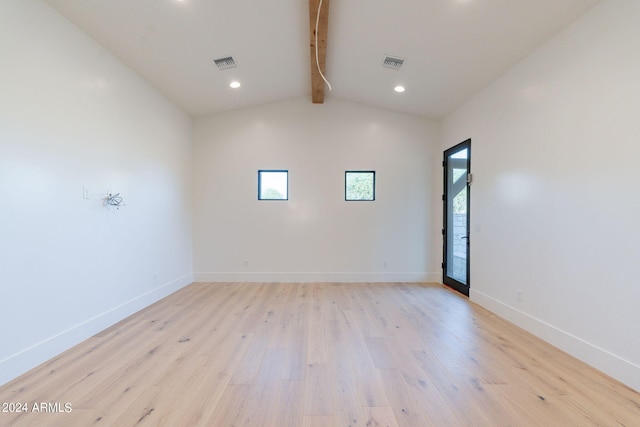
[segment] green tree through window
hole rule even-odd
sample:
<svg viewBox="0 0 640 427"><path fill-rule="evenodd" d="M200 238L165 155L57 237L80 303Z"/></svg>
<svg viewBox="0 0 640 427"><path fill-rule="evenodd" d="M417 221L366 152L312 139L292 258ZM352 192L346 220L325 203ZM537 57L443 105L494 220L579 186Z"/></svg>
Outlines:
<svg viewBox="0 0 640 427"><path fill-rule="evenodd" d="M288 200L288 170L258 170L258 200Z"/></svg>
<svg viewBox="0 0 640 427"><path fill-rule="evenodd" d="M350 201L371 201L375 200L375 171L345 171L345 200Z"/></svg>

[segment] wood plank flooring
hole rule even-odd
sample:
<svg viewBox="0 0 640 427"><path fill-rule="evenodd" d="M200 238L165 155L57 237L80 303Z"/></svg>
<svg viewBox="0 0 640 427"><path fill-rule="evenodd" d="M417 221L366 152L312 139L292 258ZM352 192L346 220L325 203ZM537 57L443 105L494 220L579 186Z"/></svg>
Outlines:
<svg viewBox="0 0 640 427"><path fill-rule="evenodd" d="M442 286L422 284L360 284L196 283L141 311L0 388L0 403L27 403L28 411L20 413L0 412L0 426L266 426L283 427L386 426L390 427L457 426L640 426L640 394L628 388L492 314ZM33 404L50 403L45 412L33 411Z"/></svg>

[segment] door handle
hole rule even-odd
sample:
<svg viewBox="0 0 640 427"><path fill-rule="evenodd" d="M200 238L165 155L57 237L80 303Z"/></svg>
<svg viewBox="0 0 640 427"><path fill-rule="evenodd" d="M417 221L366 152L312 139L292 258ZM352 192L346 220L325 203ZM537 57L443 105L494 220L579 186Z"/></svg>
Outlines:
<svg viewBox="0 0 640 427"><path fill-rule="evenodd" d="M469 236L463 236L461 237L459 238L461 239L469 239Z"/></svg>

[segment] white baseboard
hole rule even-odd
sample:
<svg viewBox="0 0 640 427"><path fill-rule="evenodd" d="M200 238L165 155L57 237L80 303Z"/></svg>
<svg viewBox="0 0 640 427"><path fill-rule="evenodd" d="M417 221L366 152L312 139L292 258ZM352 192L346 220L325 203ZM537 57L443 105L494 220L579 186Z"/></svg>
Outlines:
<svg viewBox="0 0 640 427"><path fill-rule="evenodd" d="M637 365L580 338L491 297L472 288L470 288L470 300L542 339L582 361L640 392L640 366Z"/></svg>
<svg viewBox="0 0 640 427"><path fill-rule="evenodd" d="M0 386L83 341L134 313L148 306L193 282L193 274L187 274L179 278L147 292L95 316L18 352L0 361Z"/></svg>
<svg viewBox="0 0 640 427"><path fill-rule="evenodd" d="M194 281L199 282L277 282L292 283L325 282L333 283L338 282L425 282L433 283L439 282L441 273L418 272L200 272L194 274Z"/></svg>

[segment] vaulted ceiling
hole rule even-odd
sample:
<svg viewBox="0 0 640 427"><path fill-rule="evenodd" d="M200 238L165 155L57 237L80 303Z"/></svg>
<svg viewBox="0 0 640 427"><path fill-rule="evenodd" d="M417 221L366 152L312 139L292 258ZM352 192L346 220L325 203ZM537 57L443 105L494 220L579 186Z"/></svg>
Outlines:
<svg viewBox="0 0 640 427"><path fill-rule="evenodd" d="M329 12L325 74L332 86L332 92L325 88L325 97L334 97L401 112L437 119L445 116L596 4L600 0L331 0ZM193 117L312 94L309 28L309 0L45 0ZM385 54L406 59L400 70L382 67ZM236 68L219 70L212 60L232 55L237 64ZM241 88L230 89L232 79L241 82ZM404 85L405 93L393 92L396 85Z"/></svg>

